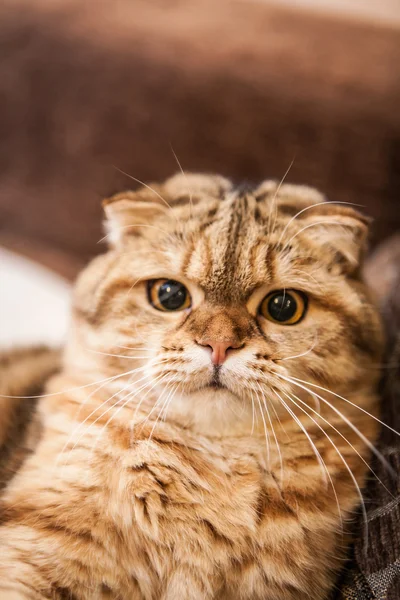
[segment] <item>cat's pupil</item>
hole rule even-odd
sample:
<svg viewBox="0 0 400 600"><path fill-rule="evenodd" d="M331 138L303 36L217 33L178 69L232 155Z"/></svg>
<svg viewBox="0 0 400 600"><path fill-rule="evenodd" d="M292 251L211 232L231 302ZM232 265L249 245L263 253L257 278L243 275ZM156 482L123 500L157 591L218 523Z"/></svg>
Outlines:
<svg viewBox="0 0 400 600"><path fill-rule="evenodd" d="M297 308L297 303L294 297L287 293L279 292L271 297L268 304L268 309L270 314L273 319L280 322L284 322L289 320L295 315Z"/></svg>
<svg viewBox="0 0 400 600"><path fill-rule="evenodd" d="M162 284L159 288L158 293L158 297L161 305L165 308L169 310L176 310L182 307L186 300L187 296L187 291L185 287L180 283L176 281L172 280L168 280Z"/></svg>

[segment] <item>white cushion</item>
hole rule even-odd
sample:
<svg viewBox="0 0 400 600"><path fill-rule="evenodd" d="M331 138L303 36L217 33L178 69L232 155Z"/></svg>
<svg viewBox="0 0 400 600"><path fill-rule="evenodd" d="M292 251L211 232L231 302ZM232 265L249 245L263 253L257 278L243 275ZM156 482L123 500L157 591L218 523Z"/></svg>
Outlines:
<svg viewBox="0 0 400 600"><path fill-rule="evenodd" d="M64 279L41 266L29 260L4 249L0 247L0 348L41 343L47 343L51 345L59 345L64 340L68 325L71 285Z"/></svg>

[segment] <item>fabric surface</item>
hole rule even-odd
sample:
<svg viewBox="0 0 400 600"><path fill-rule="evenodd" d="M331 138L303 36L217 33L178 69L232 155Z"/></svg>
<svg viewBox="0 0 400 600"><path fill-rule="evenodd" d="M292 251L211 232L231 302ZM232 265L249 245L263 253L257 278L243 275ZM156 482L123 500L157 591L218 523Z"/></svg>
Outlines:
<svg viewBox="0 0 400 600"><path fill-rule="evenodd" d="M368 535L364 535L365 526L361 516L355 530L357 539L352 550L352 557L345 569L340 584L340 592L334 597L340 600L400 600L400 436L383 426L378 447L393 471L393 475L377 458L373 460L372 467L382 483L371 475L365 496L367 513ZM400 273L392 285L388 298L384 302L383 311L388 337L388 346L382 385L382 421L397 431L400 431Z"/></svg>

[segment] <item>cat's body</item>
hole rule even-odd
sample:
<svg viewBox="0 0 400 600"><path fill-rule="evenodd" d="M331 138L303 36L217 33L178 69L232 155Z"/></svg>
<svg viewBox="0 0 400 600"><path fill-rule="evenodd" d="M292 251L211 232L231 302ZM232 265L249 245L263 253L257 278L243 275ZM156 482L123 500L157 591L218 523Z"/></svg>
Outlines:
<svg viewBox="0 0 400 600"><path fill-rule="evenodd" d="M347 525L360 501L358 486L362 486L376 432L377 399L376 387L382 342L379 320L358 273L366 226L357 214L347 207L320 205L324 198L307 188L266 183L253 193L237 193L223 178L179 177L154 190L117 197L107 207L113 250L95 260L78 281L74 305L74 321L61 372L50 380L38 407L41 424L41 440L4 491L0 537L0 598L112 600L323 600L332 587L348 543ZM293 325L264 317L263 298L280 289L304 300L304 313ZM167 312L152 304L153 281L181 281L190 293L190 306L180 312Z"/></svg>

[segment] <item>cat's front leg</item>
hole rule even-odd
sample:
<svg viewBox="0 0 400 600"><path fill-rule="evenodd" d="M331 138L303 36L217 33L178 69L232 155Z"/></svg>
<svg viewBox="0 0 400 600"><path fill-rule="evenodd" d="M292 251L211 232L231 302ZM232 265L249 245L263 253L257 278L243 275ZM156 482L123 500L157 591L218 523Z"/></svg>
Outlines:
<svg viewBox="0 0 400 600"><path fill-rule="evenodd" d="M1 548L2 554L0 561L0 600L48 600L58 597L51 592L50 588L40 576L33 564L26 560L20 559L13 559L8 553L5 557Z"/></svg>
<svg viewBox="0 0 400 600"><path fill-rule="evenodd" d="M57 591L57 586L53 586L48 574L49 565L45 562L43 554L40 550L39 539L35 536L35 532L27 527L15 525L0 527L0 600L57 600L62 597Z"/></svg>
<svg viewBox="0 0 400 600"><path fill-rule="evenodd" d="M175 600L179 599L192 600L212 600L216 598L218 594L219 585L215 577L209 574L206 569L203 571L197 567L190 565L179 565L172 571L163 594L159 600Z"/></svg>
<svg viewBox="0 0 400 600"><path fill-rule="evenodd" d="M18 589L14 583L7 584L0 583L0 600L49 600L52 596L43 595L39 592L32 590L24 584L18 584Z"/></svg>

